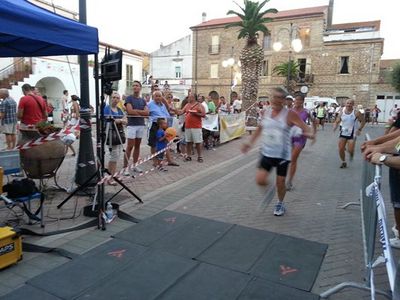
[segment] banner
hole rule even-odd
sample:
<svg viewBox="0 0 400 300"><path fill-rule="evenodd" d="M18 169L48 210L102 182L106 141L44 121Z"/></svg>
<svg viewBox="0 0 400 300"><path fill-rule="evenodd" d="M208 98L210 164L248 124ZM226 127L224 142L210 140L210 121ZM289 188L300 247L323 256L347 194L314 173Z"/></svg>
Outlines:
<svg viewBox="0 0 400 300"><path fill-rule="evenodd" d="M376 202L378 217L377 223L379 234L379 240L381 244L383 251L383 255L385 259L387 273L388 275L390 287L393 293L395 286L396 268L396 264L393 257L392 250L390 244L389 237L386 226L386 211L384 201L377 182L374 182L366 188L366 194L373 197Z"/></svg>
<svg viewBox="0 0 400 300"><path fill-rule="evenodd" d="M218 116L217 114L207 114L202 120L202 127L207 130L212 131L219 131L219 127Z"/></svg>
<svg viewBox="0 0 400 300"><path fill-rule="evenodd" d="M245 122L245 112L238 114L220 115L220 143L224 143L233 139L237 138L241 136L245 133L246 129Z"/></svg>

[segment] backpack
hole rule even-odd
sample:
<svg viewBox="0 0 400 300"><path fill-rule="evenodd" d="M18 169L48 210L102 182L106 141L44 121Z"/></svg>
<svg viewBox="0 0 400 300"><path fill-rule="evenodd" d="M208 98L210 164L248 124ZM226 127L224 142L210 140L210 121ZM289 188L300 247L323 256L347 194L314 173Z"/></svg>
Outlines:
<svg viewBox="0 0 400 300"><path fill-rule="evenodd" d="M10 198L17 198L22 197L29 196L40 191L37 188L35 183L32 179L24 178L20 180L14 179L11 183L5 184L2 191L7 192L7 196Z"/></svg>

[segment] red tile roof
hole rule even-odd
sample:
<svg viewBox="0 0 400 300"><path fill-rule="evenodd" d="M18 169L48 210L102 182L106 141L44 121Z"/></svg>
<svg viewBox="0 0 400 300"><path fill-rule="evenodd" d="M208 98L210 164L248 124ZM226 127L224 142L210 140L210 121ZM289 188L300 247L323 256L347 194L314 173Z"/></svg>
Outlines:
<svg viewBox="0 0 400 300"><path fill-rule="evenodd" d="M275 14L267 14L266 17L274 18L275 20L278 19L291 18L308 16L317 15L323 14L327 12L328 6L320 6L316 7L287 10L285 11L280 11ZM190 28L199 28L211 26L217 26L239 21L239 17L235 16L230 17L209 20L201 23Z"/></svg>
<svg viewBox="0 0 400 300"><path fill-rule="evenodd" d="M380 30L380 20L374 20L376 21L357 22L348 23L336 24L331 25L329 29L343 30L348 29L354 29L366 27L373 27L376 31Z"/></svg>
<svg viewBox="0 0 400 300"><path fill-rule="evenodd" d="M387 69L393 67L395 65L400 63L400 59L387 59L383 60L383 58L380 62L380 68L383 69Z"/></svg>

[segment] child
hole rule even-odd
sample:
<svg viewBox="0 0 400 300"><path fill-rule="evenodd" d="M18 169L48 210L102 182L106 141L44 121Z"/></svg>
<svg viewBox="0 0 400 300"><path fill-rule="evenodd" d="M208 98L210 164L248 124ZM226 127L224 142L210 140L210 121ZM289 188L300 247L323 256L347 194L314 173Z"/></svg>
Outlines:
<svg viewBox="0 0 400 300"><path fill-rule="evenodd" d="M168 127L166 119L160 118L157 120L159 130L158 128L156 135L157 142L156 145L156 150L157 152L162 150L166 148L168 143L167 138L166 140L165 129ZM163 152L157 155L157 166L158 170L163 171L167 171L167 169L163 168L162 163L164 156L165 152Z"/></svg>

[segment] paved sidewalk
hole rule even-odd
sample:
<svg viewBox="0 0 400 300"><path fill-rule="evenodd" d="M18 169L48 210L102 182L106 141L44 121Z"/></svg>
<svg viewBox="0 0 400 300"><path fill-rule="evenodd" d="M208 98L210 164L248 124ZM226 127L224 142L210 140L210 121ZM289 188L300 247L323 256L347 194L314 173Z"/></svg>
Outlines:
<svg viewBox="0 0 400 300"><path fill-rule="evenodd" d="M266 230L325 243L330 245L319 275L313 289L313 293L319 293L336 284L345 281L362 282L363 272L363 254L361 241L360 212L359 207L353 206L345 210L339 207L349 201L358 201L362 162L359 152L348 169L339 169L339 161L336 148L337 138L328 125L324 131L319 131L317 143L313 146L307 145L301 156L294 191L287 194L287 214L280 218L272 216L272 204L263 211L258 208L262 194L254 183L254 174L258 156L256 148L248 155L241 155L239 149L242 140L236 140L220 146L216 151L205 151L203 164L194 161L186 163L178 160L180 167L169 167L168 173L153 172L145 176L136 178L131 186L144 200L144 205L139 204L124 192L116 198L116 202L122 204L122 210L138 218L146 218L164 209L175 210L190 214ZM72 252L79 254L107 240L114 234L132 225L132 223L116 219L104 232L93 228L52 237L40 238L26 237L27 241L54 247L61 247ZM53 254L40 254L24 253L24 260L17 265L0 272L0 295L15 289L28 279L69 260ZM89 201L83 197L78 197L69 203L67 208L58 213L54 208L67 194L56 191L47 204L47 216L65 216L72 213L76 202L78 213L82 206ZM368 293L349 289L329 299L368 299ZM85 219L81 216L75 220L55 221L47 226L46 230L62 228L81 222ZM387 276L383 267L376 269L376 284L380 289L388 290ZM393 222L387 187L387 176L385 172L383 189L390 221ZM69 169L74 164L69 163L61 170L60 179L65 178L64 183L70 180L65 174L72 174ZM383 127L367 129L373 136L379 134ZM107 196L112 195L118 188L107 187ZM382 252L377 245L377 253ZM66 158L68 163L73 158Z"/></svg>

